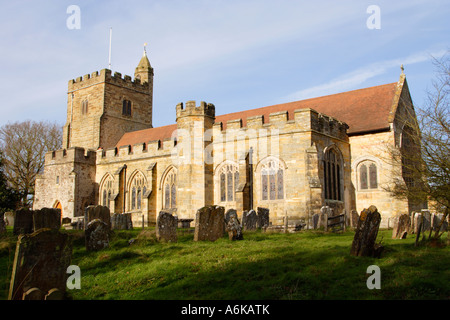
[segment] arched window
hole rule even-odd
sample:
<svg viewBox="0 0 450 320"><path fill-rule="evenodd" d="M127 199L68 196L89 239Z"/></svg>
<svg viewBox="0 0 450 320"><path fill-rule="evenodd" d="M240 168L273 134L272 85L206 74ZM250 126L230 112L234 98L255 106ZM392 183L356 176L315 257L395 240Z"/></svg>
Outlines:
<svg viewBox="0 0 450 320"><path fill-rule="evenodd" d="M105 206L109 208L110 208L110 201L112 200L113 188L113 179L108 173L107 176L104 180L102 186L100 194L101 196L101 205Z"/></svg>
<svg viewBox="0 0 450 320"><path fill-rule="evenodd" d="M143 195L146 191L146 181L144 176L141 172L137 172L132 178L130 185L131 194L130 205L130 209L133 210L141 210L142 208L142 199Z"/></svg>
<svg viewBox="0 0 450 320"><path fill-rule="evenodd" d="M324 182L324 193L325 199L330 200L335 200L342 201L342 184L341 180L342 174L342 161L340 156L338 152L333 148L329 148L325 153L323 162Z"/></svg>
<svg viewBox="0 0 450 320"><path fill-rule="evenodd" d="M82 101L81 110L81 112L83 115L88 113L88 100L86 99Z"/></svg>
<svg viewBox="0 0 450 320"><path fill-rule="evenodd" d="M235 191L238 185L239 179L239 173L238 166L230 162L226 162L220 169L218 173L219 175L220 202L228 202L235 201Z"/></svg>
<svg viewBox="0 0 450 320"><path fill-rule="evenodd" d="M122 115L127 116L131 116L131 101L129 100L124 99L123 102L122 111Z"/></svg>
<svg viewBox="0 0 450 320"><path fill-rule="evenodd" d="M174 168L171 168L169 172L166 175L164 181L162 191L163 189L163 207L166 209L174 209L176 208L177 184L177 176L176 172Z"/></svg>
<svg viewBox="0 0 450 320"><path fill-rule="evenodd" d="M359 189L361 190L376 189L378 188L378 184L377 165L372 161L363 161L359 166Z"/></svg>
<svg viewBox="0 0 450 320"><path fill-rule="evenodd" d="M275 200L284 199L284 168L280 161L272 158L263 163L261 169L261 192L262 200Z"/></svg>

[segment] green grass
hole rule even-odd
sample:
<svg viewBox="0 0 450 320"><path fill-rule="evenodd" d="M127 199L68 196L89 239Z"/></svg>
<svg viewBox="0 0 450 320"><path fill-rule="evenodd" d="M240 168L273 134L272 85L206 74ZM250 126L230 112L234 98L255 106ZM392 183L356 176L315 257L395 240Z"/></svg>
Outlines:
<svg viewBox="0 0 450 320"><path fill-rule="evenodd" d="M214 242L194 242L192 233L179 233L178 243L160 243L155 240L154 229L137 229L130 231L115 231L109 248L98 252L85 251L83 233L79 231L65 231L73 235L73 250L72 263L81 268L81 290L68 290L70 298L95 300L112 299L118 300L165 299L193 300L198 299L232 300L291 299L362 299L450 299L450 247L414 247L414 234L403 240L391 240L392 230L380 230L378 239L386 247L381 258L355 257L349 254L354 232L350 231L340 234L324 233L320 231L306 231L294 234L283 234L256 232L244 232L244 240L231 242L225 237ZM0 289L0 299L7 299L16 239L9 232L8 237L0 241ZM366 285L367 277L366 270L369 265L378 265L381 270L381 289L369 290ZM130 244L129 239L136 239Z"/></svg>

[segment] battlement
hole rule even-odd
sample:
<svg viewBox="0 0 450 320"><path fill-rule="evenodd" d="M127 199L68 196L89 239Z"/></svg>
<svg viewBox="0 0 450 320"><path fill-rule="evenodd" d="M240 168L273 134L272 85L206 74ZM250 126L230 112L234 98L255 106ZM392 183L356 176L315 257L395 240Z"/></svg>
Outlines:
<svg viewBox="0 0 450 320"><path fill-rule="evenodd" d="M173 139L166 139L164 140L156 140L140 143L107 149L106 150L102 149L97 150L97 163L132 160L141 159L141 158L158 157L170 155L173 149L176 145L176 141Z"/></svg>
<svg viewBox="0 0 450 320"><path fill-rule="evenodd" d="M181 103L177 104L176 109L176 115L177 119L181 117L190 116L207 116L213 118L215 118L215 108L214 104L201 101L199 106L196 106L196 101L190 100L192 101L187 101L185 106Z"/></svg>
<svg viewBox="0 0 450 320"><path fill-rule="evenodd" d="M112 73L112 71L108 69L101 69L103 70L93 72L93 73L78 77L75 79L69 80L68 85L68 89L69 93L86 87L102 83L108 83L117 85L122 87L126 87L131 89L143 91L147 92L149 88L149 82L141 83L140 79L135 79L133 80L131 76L127 75L122 76L122 74L118 72Z"/></svg>
<svg viewBox="0 0 450 320"><path fill-rule="evenodd" d="M69 163L78 162L94 164L95 163L96 153L91 150L87 150L83 148L75 147L67 149L62 149L54 151L47 152L45 155L45 165L52 164Z"/></svg>
<svg viewBox="0 0 450 320"><path fill-rule="evenodd" d="M225 134L229 131L244 130L260 130L277 129L279 133L286 131L314 131L341 139L345 140L347 135L347 129L349 128L347 124L332 117L319 113L312 109L307 108L294 110L292 115L287 111L282 111L271 113L267 116L263 115L258 115L245 118L245 122L243 118L228 120L224 123L218 121L213 125L215 135L220 133Z"/></svg>

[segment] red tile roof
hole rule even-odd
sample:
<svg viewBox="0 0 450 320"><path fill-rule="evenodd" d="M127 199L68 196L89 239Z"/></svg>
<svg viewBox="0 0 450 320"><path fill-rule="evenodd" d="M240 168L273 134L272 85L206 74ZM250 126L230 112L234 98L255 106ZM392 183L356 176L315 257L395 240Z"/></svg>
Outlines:
<svg viewBox="0 0 450 320"><path fill-rule="evenodd" d="M308 108L335 118L348 124L349 128L347 132L351 135L362 132L368 132L381 130L389 128L389 115L393 105L398 83L389 84L351 91L304 100L275 105L228 114L216 116L215 123L222 122L224 130L226 127L226 121L233 120L242 119L242 125L246 127L246 121L248 117L263 115L265 124L269 121L269 114L282 111L288 111L288 119L294 119L294 110ZM125 133L117 144L117 147L158 140L170 139L173 131L177 128L176 124L126 133Z"/></svg>

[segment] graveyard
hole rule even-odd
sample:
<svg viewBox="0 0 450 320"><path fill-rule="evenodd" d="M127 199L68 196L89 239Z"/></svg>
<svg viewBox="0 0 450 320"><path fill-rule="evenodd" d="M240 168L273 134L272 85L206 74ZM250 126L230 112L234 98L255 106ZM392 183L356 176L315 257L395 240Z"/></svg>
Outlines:
<svg viewBox="0 0 450 320"><path fill-rule="evenodd" d="M363 254L356 252L355 235L361 233L364 228L347 227L337 232L320 227L314 229L286 230L271 228L264 224L251 228L238 228L234 214L226 217L223 211L219 212L222 221L212 214L196 220L204 226L209 223L221 230L220 235L213 236L209 226L207 233L200 234L198 225L185 226L174 223L172 215L163 211L157 225L149 227L131 226L125 216L120 228L118 220L112 218L110 225L98 219L102 213L92 211L92 220L85 229L66 229L61 225L57 234L63 241L61 246L53 246L50 252L61 252L64 267L68 264L78 266L81 272L81 284L79 289L56 290L60 295L54 295L57 280L45 289L43 284L39 290L28 291L30 299L42 291L48 296L52 295L68 300L342 300L420 300L425 299L446 300L450 299L450 254L447 231L442 237L441 242L417 247L414 231L398 232L399 226L376 230L372 243L384 249L376 254ZM14 264L18 239L29 241L33 234L48 235L57 231L49 229L30 230L31 235L18 234L10 224L2 234L0 240L0 300L10 299L11 279L19 274ZM369 277L368 266L377 265L381 271L381 289L368 289L367 282ZM376 211L368 210L364 217L367 227L376 221ZM66 240L70 239L71 256L69 263L65 254ZM94 239L97 246L88 244L87 234ZM35 223L44 223L38 214ZM203 209L207 213L211 214L212 209ZM369 217L375 213L374 221ZM47 256L46 261L54 259Z"/></svg>

